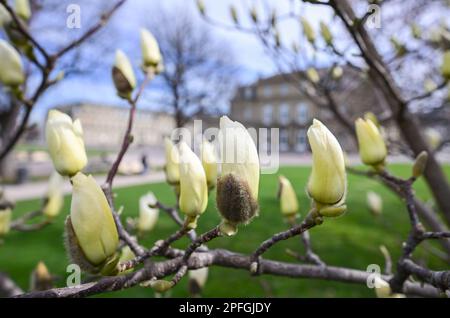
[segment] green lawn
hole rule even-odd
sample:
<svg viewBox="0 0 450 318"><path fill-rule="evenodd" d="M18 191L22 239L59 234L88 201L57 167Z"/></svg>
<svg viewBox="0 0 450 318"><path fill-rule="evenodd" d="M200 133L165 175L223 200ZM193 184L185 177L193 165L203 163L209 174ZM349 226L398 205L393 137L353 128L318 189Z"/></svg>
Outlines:
<svg viewBox="0 0 450 318"><path fill-rule="evenodd" d="M348 211L344 216L336 219L328 219L319 227L312 230L311 235L314 248L327 264L365 270L368 265L374 263L383 265L383 258L378 248L381 244L386 245L391 252L394 259L398 257L402 240L408 231L408 222L405 208L401 201L383 187L367 179L350 175L349 180ZM373 291L363 286L315 280L282 278L271 276L251 277L247 271L215 267L210 269L210 275L203 294L206 297L267 297L267 285L273 295L283 297L373 297ZM63 286L65 282L67 261L63 245L63 221L69 209L71 199L67 198L64 210L55 223L38 232L24 233L13 232L7 237L4 245L0 247L0 270L6 272L24 288L28 288L30 272L39 260L43 260L52 272L60 277L59 286ZM277 175L262 175L260 190L260 216L249 225L240 229L236 237L220 238L210 243L210 247L220 247L243 253L251 253L264 239L287 228L280 215L276 197L277 187ZM135 216L138 212L138 198L149 190L153 191L161 201L167 204L174 203L174 198L168 184L153 184L117 190L117 205L125 206L124 215ZM280 173L288 177L296 187L303 213L307 210L309 203L304 190L309 173L309 167L285 167L280 169ZM176 230L176 226L168 216L162 212L156 230L142 241L145 246L151 246L155 240L166 237ZM302 248L298 238L294 238L271 249L265 256L276 260L296 262L284 252L286 248L301 252ZM370 189L384 196L384 216L376 218L369 213L365 203L366 191ZM199 221L198 231L203 232L218 224L220 218L215 210L215 200L211 196L208 209ZM104 296L129 297L153 297L153 291L148 288L136 287L128 290L108 294ZM438 269L448 268L443 262L420 248L415 255L425 259L430 267ZM16 209L16 216L37 207L38 201L19 202ZM182 297L188 296L185 277L171 292L171 296ZM393 172L407 177L411 167L404 165L391 166ZM421 180L416 186L418 196L423 199L430 198L424 184ZM178 247L184 247L188 242L186 238L174 244ZM450 167L445 170L450 176Z"/></svg>

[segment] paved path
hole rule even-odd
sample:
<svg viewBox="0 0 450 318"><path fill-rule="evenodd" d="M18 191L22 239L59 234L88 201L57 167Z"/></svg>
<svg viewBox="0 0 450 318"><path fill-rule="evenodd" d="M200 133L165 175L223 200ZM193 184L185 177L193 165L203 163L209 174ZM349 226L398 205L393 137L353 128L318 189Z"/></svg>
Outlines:
<svg viewBox="0 0 450 318"><path fill-rule="evenodd" d="M35 182L18 185L8 185L4 186L5 194L8 199L14 201L29 200L27 199L41 198L45 195L47 188L47 181L41 181L39 182ZM122 176L116 176L113 187L118 188L149 183L155 183L164 181L165 179L164 173L162 172L155 172L144 175ZM64 193L70 193L71 186L68 180L64 185L63 189ZM105 176L97 176L95 178L100 185L105 181Z"/></svg>

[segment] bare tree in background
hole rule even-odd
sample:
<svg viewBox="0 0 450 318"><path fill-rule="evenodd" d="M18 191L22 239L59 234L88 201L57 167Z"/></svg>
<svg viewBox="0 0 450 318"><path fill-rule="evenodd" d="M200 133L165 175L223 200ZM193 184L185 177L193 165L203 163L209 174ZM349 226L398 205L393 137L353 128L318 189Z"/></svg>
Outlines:
<svg viewBox="0 0 450 318"><path fill-rule="evenodd" d="M161 101L162 106L167 106L174 115L176 127L183 127L191 117L203 114L213 114L218 112L222 102L228 98L232 89L232 77L235 72L232 53L224 41L203 24L197 22L189 13L178 8L177 10L166 11L162 10L158 19L152 21L150 28L157 38L164 58L165 69L161 77L163 89Z"/></svg>

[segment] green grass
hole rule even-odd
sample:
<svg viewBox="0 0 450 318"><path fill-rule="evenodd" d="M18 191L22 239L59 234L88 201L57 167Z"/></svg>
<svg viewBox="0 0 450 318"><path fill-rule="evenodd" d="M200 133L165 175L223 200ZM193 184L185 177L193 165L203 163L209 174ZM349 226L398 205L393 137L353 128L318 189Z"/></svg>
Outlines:
<svg viewBox="0 0 450 318"><path fill-rule="evenodd" d="M365 270L369 264L383 264L383 258L378 248L382 243L388 248L395 260L399 255L402 240L408 231L408 221L405 207L397 197L375 182L362 177L349 175L348 212L342 217L335 219L328 219L319 227L312 230L311 235L314 249L327 264ZM373 291L364 286L308 279L293 279L271 276L251 277L247 271L213 267L203 293L204 297L263 297L267 295L262 282L269 286L272 294L278 297L374 297ZM4 245L0 247L0 269L6 272L24 288L28 288L30 272L39 260L44 260L51 272L59 277L58 286L64 286L66 274L65 269L68 263L63 246L63 221L69 209L71 199L67 198L63 212L57 219L55 223L38 232L24 233L13 232L7 237ZM264 240L275 233L287 229L280 215L278 202L276 198L277 186L277 175L262 175L260 190L260 216L249 225L241 228L235 237L216 239L208 245L213 248L218 247L249 254ZM152 184L121 189L117 191L117 206L124 205L124 216L136 216L138 212L138 198L151 189L162 202L168 204L175 203L171 188L165 184ZM280 169L280 173L288 177L295 186L303 213L307 210L309 203L304 190L309 173L309 167L285 167ZM177 229L172 220L162 212L156 229L141 242L146 246L151 246L155 240L166 237ZM285 253L286 247L301 253L302 247L297 237L280 244L266 253L265 257L277 260L295 262L292 258ZM370 214L365 203L366 193L369 189L378 192L384 198L384 211L382 217L375 217ZM199 221L198 232L204 232L219 223L219 216L215 210L214 197L210 197L209 207ZM136 287L129 290L106 294L101 296L128 297L154 297L154 292L148 288ZM419 249L415 255L426 260L429 267L437 269L447 268L442 261L432 256L425 250ZM17 203L16 216L38 207L38 200ZM188 297L186 277L171 292L172 297ZM397 175L408 176L411 167L404 165L395 165L390 167ZM419 181L416 186L418 197L427 200L430 196L423 182ZM188 243L186 238L174 244L178 247L185 247ZM450 176L450 170L447 166L446 172Z"/></svg>

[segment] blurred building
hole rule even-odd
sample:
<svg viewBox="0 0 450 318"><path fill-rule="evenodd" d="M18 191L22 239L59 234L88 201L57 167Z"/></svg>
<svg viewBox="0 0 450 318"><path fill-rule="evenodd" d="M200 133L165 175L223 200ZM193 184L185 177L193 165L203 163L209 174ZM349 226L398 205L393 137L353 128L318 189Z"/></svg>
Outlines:
<svg viewBox="0 0 450 318"><path fill-rule="evenodd" d="M320 120L336 135L345 151L356 151L356 145L349 129L340 123L336 116L328 107L323 108L312 102L295 87L296 83L289 81L289 74L280 74L270 77L261 79L250 85L238 88L236 96L232 99L231 110L231 117L245 123L245 126L253 127L257 129L262 127L273 128L279 128L280 152L305 152L309 151L306 133L314 118ZM355 72L345 70L339 86L349 88L333 92L339 112L351 123L358 117L370 110L378 115L384 112L384 106L382 102L364 79L358 77ZM398 133L393 129L386 130L392 139L398 139Z"/></svg>
<svg viewBox="0 0 450 318"><path fill-rule="evenodd" d="M85 143L88 148L107 149L111 148L115 149L121 144L128 121L129 113L129 109L125 107L106 106L104 105L82 103L58 107L58 109L75 119L78 118L82 122ZM163 137L169 135L174 128L174 122L170 114L139 109L137 109L135 115L132 133L134 138L133 142L133 146L161 146Z"/></svg>

